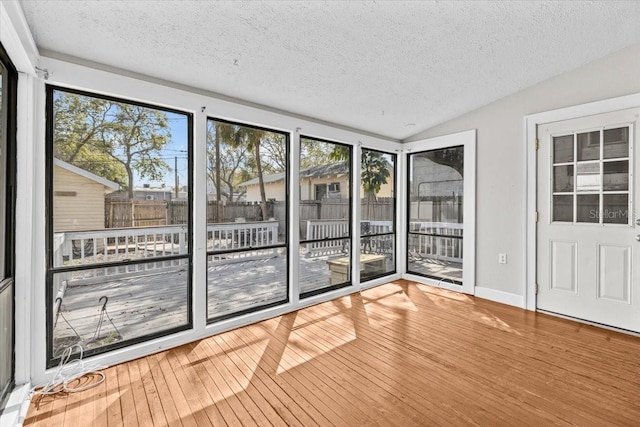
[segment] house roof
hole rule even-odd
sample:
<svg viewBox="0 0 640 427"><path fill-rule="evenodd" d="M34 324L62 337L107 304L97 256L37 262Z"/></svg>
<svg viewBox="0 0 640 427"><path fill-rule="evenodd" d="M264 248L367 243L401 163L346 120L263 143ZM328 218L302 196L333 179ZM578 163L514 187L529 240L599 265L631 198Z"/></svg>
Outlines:
<svg viewBox="0 0 640 427"><path fill-rule="evenodd" d="M315 178L324 176L339 175L348 173L348 166L346 162L342 162L338 163L334 163L316 166L300 170L300 178ZM283 181L286 173L276 173L276 174L263 175L263 180L265 184L274 182ZM240 184L238 186L249 186L258 184L258 179L257 177Z"/></svg>
<svg viewBox="0 0 640 427"><path fill-rule="evenodd" d="M54 157L54 165L62 168L66 170L84 177L88 179L96 182L104 186L113 190L117 190L121 187L118 183L108 180L83 169L68 163Z"/></svg>

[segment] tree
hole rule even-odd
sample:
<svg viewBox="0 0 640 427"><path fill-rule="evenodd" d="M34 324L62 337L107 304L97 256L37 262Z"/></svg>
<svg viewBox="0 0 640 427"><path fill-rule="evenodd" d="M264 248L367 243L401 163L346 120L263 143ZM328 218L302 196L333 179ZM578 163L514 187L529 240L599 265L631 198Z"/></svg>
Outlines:
<svg viewBox="0 0 640 427"><path fill-rule="evenodd" d="M464 152L462 147L453 147L451 148L434 150L423 153L424 156L435 163L450 167L457 171L462 178L464 175Z"/></svg>
<svg viewBox="0 0 640 427"><path fill-rule="evenodd" d="M134 169L143 178L154 180L162 180L164 173L171 170L169 166L160 156L162 148L171 140L171 136L166 113L140 106L128 104L116 104L111 126L101 133L100 143L102 150L112 158L114 162L121 164L125 168L127 175L127 187L129 199L133 199L134 179Z"/></svg>
<svg viewBox="0 0 640 427"><path fill-rule="evenodd" d="M63 92L57 90L54 95L54 156L97 175L116 182L127 188L129 197L133 199L134 171L141 177L159 181L171 167L161 158L161 150L171 139L167 114L161 111L140 106Z"/></svg>
<svg viewBox="0 0 640 427"><path fill-rule="evenodd" d="M220 207L222 206L222 196L225 196L227 201L233 202L236 191L235 186L242 180L246 178L248 165L248 156L246 151L237 149L228 144L228 140L234 138L234 132L233 125L217 122L209 121L208 125L207 142L208 148L207 152L208 158L207 168L208 178L215 184L217 194L216 199ZM222 189L222 184L226 185L226 191Z"/></svg>
<svg viewBox="0 0 640 427"><path fill-rule="evenodd" d="M114 104L109 101L68 93L56 92L54 100L54 125L53 142L54 157L122 185L126 187L126 172L121 164L114 163L108 155L100 149L100 139L103 131L112 126L111 116Z"/></svg>
<svg viewBox="0 0 640 427"><path fill-rule="evenodd" d="M285 143L284 135L280 134L270 133L261 141L261 149L264 154L263 159L265 172L270 173L274 173L285 172L287 167L287 147Z"/></svg>
<svg viewBox="0 0 640 427"><path fill-rule="evenodd" d="M335 146L335 149L346 148L341 146L336 146L333 144L321 142L305 138L301 138L300 163L300 169L307 169L314 166L324 165L331 157Z"/></svg>
<svg viewBox="0 0 640 427"><path fill-rule="evenodd" d="M215 123L214 145L217 153L215 171L216 177L214 182L222 182L222 177L220 173L222 169L221 156L221 148L223 144L227 145L234 150L244 151L252 154L253 160L252 165L247 158L247 166L251 166L255 168L255 173L258 178L261 202L260 203L263 220L267 219L269 215L266 200L266 194L264 182L263 160L261 154L261 145L263 141L272 137L272 133L266 131L243 126L224 123Z"/></svg>

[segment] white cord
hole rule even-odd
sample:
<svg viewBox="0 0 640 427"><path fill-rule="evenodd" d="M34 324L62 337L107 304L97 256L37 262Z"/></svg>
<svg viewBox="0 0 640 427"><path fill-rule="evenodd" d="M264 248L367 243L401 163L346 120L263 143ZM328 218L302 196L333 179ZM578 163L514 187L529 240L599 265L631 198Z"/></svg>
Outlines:
<svg viewBox="0 0 640 427"><path fill-rule="evenodd" d="M85 366L83 359L83 354L84 350L80 344L76 344L66 348L62 354L59 365L54 378L37 391L34 389L31 395L50 395L62 392L67 392L67 393L84 391L97 386L106 380L105 374L97 370L101 367L91 367ZM83 386L75 387L69 387L70 384L79 379L89 375L94 375L98 377L97 380ZM73 351L77 347L79 350L79 358L70 361Z"/></svg>

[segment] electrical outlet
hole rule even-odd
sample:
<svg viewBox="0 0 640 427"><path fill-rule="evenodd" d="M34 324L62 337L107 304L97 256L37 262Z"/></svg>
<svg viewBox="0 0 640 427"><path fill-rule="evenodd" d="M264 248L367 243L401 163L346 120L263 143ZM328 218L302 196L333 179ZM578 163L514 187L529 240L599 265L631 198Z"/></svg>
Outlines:
<svg viewBox="0 0 640 427"><path fill-rule="evenodd" d="M507 254L505 253L499 253L498 256L498 262L501 264L506 264L507 262Z"/></svg>

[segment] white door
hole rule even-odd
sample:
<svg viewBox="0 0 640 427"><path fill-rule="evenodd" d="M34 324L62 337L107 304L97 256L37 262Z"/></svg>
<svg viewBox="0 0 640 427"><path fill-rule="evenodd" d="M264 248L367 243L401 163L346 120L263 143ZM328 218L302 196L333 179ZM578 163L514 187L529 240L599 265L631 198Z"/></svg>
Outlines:
<svg viewBox="0 0 640 427"><path fill-rule="evenodd" d="M637 144L637 132L640 109L632 109L546 124L538 125L538 168L537 281L538 285L537 308L543 310L640 333L640 236L640 222L637 204L640 200L640 186L637 179L640 161L635 153Z"/></svg>

